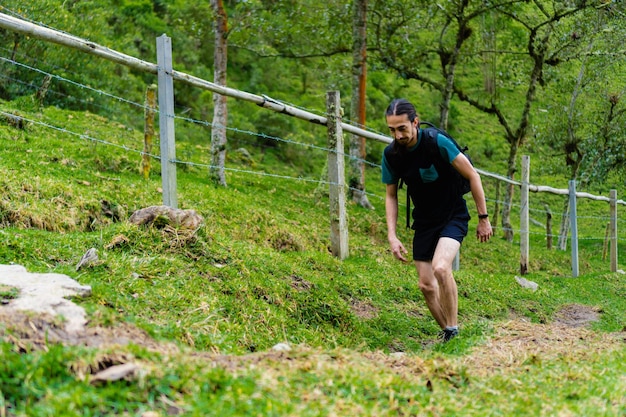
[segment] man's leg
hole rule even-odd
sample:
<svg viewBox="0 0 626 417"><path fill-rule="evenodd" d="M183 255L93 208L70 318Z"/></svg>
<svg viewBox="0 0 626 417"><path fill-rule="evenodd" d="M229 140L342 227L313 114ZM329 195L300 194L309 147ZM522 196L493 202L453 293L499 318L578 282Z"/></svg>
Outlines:
<svg viewBox="0 0 626 417"><path fill-rule="evenodd" d="M417 271L419 280L419 287L424 296L427 305L432 315L442 329L446 327L446 319L440 301L440 290L437 280L434 275L431 263L423 261L415 261Z"/></svg>
<svg viewBox="0 0 626 417"><path fill-rule="evenodd" d="M446 318L446 327L458 326L458 295L457 286L452 273L452 263L460 247L460 243L453 239L444 237L439 240L433 257L432 266L434 275L439 285L439 293L441 307Z"/></svg>
<svg viewBox="0 0 626 417"><path fill-rule="evenodd" d="M457 326L458 302L457 286L452 274L452 263L460 246L459 242L450 238L441 238L438 242L433 258L432 262L415 261L417 271L419 278L419 285L431 313L442 329Z"/></svg>

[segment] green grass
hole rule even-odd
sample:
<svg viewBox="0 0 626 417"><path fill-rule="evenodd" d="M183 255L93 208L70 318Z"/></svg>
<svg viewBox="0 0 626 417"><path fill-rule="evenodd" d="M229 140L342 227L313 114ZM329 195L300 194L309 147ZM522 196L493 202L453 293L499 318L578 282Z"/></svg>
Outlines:
<svg viewBox="0 0 626 417"><path fill-rule="evenodd" d="M228 171L228 188L214 187L204 168L181 166L178 175L179 207L196 209L206 220L193 239L126 222L135 209L162 203L157 165L148 181L139 176L140 154L33 124L21 129L0 122L0 262L23 264L29 271L64 273L93 289L90 298L73 300L87 310L91 328L137 327L159 342L96 347L62 345L26 338L19 330L1 322L0 415L31 416L66 415L139 415L148 411L214 416L441 415L495 416L558 415L620 416L626 414L626 345L624 341L626 282L623 274L609 272L608 260L602 261L602 240L580 241L581 277L571 278L570 251L546 250L541 228L533 225L528 279L540 284L536 293L519 287L514 278L519 272L519 242L508 243L497 234L487 245L473 240L474 222L463 246L457 278L462 336L445 345L436 343L437 326L427 310L417 285L414 267L393 261L387 248L383 201L374 199L375 211L349 204L350 258L340 262L329 253L328 196L314 183ZM23 116L126 146L141 149L142 135L95 115L47 108L40 112L17 103L0 103L0 111L20 110ZM570 304L583 304L601 313L591 330L555 328L555 312ZM256 165L233 158L228 166L299 176L298 168L271 151L250 150ZM99 385L89 384L90 375L110 365L131 361L140 364L143 370L136 378ZM585 234L603 236L607 203L593 203L580 206ZM97 248L101 261L76 273L75 265L89 247ZM369 169L367 190L383 196L376 169ZM181 143L180 147L206 164L209 151ZM324 159L314 156L306 169L322 175ZM14 289L1 287L0 298L10 300L18 295ZM294 347L289 353L270 350L281 341ZM401 237L408 247L411 232L401 229ZM626 252L623 243L619 255L622 270Z"/></svg>

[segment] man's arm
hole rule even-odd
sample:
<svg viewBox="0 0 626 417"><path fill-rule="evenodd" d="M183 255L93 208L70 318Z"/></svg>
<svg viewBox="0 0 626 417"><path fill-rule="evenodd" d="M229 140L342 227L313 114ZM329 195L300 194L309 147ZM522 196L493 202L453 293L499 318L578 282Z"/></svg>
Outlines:
<svg viewBox="0 0 626 417"><path fill-rule="evenodd" d="M394 257L404 262L408 262L405 256L408 252L400 241L397 236L398 203L398 197L397 192L398 188L398 184L387 184L385 202L387 227L388 231L388 240Z"/></svg>
<svg viewBox="0 0 626 417"><path fill-rule="evenodd" d="M475 203L478 214L488 214L485 196L480 176L466 156L461 153L460 152L452 162L452 166L464 177L469 180L471 193ZM477 229L477 238L482 242L488 241L493 234L493 231L488 217L483 218L479 218Z"/></svg>

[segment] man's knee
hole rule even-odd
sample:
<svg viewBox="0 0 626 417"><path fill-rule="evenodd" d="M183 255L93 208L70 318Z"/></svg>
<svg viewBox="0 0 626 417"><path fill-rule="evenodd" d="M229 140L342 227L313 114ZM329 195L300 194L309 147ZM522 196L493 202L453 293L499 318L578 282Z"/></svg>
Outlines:
<svg viewBox="0 0 626 417"><path fill-rule="evenodd" d="M434 280L420 280L419 283L419 287L422 293L428 296L428 295L438 293L438 285L436 281Z"/></svg>
<svg viewBox="0 0 626 417"><path fill-rule="evenodd" d="M440 283L445 280L452 276L452 265L445 262L438 262L433 264L433 273L434 275Z"/></svg>

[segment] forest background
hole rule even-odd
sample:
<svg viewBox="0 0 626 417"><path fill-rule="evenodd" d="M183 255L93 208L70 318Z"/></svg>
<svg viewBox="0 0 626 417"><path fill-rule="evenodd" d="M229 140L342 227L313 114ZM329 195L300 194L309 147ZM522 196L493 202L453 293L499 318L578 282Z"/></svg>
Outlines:
<svg viewBox="0 0 626 417"><path fill-rule="evenodd" d="M519 288L513 279L518 267L512 222L502 203L496 238L488 245L466 242L458 279L464 337L445 346L433 342L437 331L412 280L415 271L393 262L387 251L381 201L374 200L368 210L359 190L371 199L381 190L379 165L383 144L351 138L350 152L359 152L349 178L356 202L350 206L351 257L341 264L327 254L327 206L316 184L286 185L271 177L249 178L250 167L296 177L323 177L326 154L290 146L294 143L326 144L325 130L256 106L227 99L226 142L220 145L213 123L219 102L211 93L176 83L176 115L200 123L176 124L181 159L204 152L210 170L180 165L181 206L200 210L208 222L193 238L133 227L124 222L133 210L159 202L158 178L138 179L137 162L121 151L92 144L84 146L36 123L15 126L3 118L1 260L25 264L30 270L76 274L75 263L89 246L97 247L102 259L78 275L81 282L93 286L94 294L83 302L95 330L126 325L137 345L90 348L54 345L47 337L62 326L24 318L24 327L3 326L0 415L103 415L108 413L218 415L509 415L624 415L624 282L620 274L607 274L600 241L582 242L583 277L569 281L568 253L545 249L545 234L534 236L530 278L540 284L535 293ZM413 99L423 118L444 127L469 148L476 167L515 178L521 154L532 155L532 182L562 188L569 178L578 180L579 189L606 196L611 188L624 192L626 149L624 134L624 3L619 1L343 2L269 1L268 2L134 1L3 1L1 12L55 28L154 63L156 37L164 33L172 38L175 69L208 80L220 78L215 51L227 46L227 85L324 114L326 91L341 90L346 120L385 133L384 110L393 97ZM102 100L103 94L87 95L86 87L139 104L155 77L3 29L0 95L2 110L112 141L143 137L143 113L128 112L123 100ZM140 363L136 379L98 386L89 382L92 375L117 363ZM550 326L561 316L580 311L602 315L591 331ZM47 77L33 68L55 75L43 102L36 102ZM567 208L563 198L540 197L538 204ZM500 201L498 183L485 181L490 201ZM604 213L605 203L583 207L583 216ZM297 347L290 353L269 350L280 340ZM590 217L594 232L604 231L604 221ZM219 177L220 152L227 167L228 176ZM507 186L501 199L511 201L516 188ZM0 288L3 300L16 297L14 290ZM365 56L361 34L366 21Z"/></svg>
<svg viewBox="0 0 626 417"><path fill-rule="evenodd" d="M477 165L515 177L521 150L542 155L540 168L534 175L558 173L579 181L581 189L592 187L604 194L608 188L624 184L624 49L624 7L621 2L589 1L423 2L330 2L324 5L290 1L204 3L136 0L106 3L37 1L28 4L4 2L6 8L33 20L53 23L67 32L150 62L155 61L155 38L164 32L173 39L175 69L206 79L227 80L219 66L227 62L228 86L324 113L324 94L332 89L343 92L346 120L385 132L383 112L392 98L403 96L415 101L423 120L430 120L470 145ZM4 32L2 44L9 55L35 56L60 70L59 76L72 74L74 81L142 102L148 76L118 66L112 79L109 65L83 54L40 42L30 42L21 35ZM231 101L224 124L277 137L294 136L313 143L320 141L294 120ZM176 92L176 110L194 119L207 120L215 112L213 94L181 85ZM18 96L28 87L5 78L0 85L0 95L7 100ZM360 157L376 163L380 161L381 144L361 145ZM72 104L72 85L66 85L66 95L47 99L52 103ZM350 185L362 188L363 178L354 171L350 171ZM24 71L23 82L36 81L37 73ZM240 135L229 133L230 148L235 148ZM218 29L228 48L217 54L224 43L214 38ZM124 118L111 107L111 117ZM224 16L220 28L215 17Z"/></svg>

